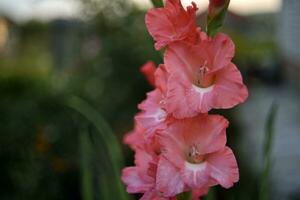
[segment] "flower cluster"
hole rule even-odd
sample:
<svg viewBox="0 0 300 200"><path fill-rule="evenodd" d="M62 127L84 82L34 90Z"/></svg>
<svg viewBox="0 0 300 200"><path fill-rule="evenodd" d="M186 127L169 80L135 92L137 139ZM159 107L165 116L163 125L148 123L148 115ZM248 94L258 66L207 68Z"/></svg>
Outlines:
<svg viewBox="0 0 300 200"><path fill-rule="evenodd" d="M207 114L211 109L230 108L244 101L248 95L247 89L243 83L240 72L231 61L234 55L234 44L227 35L220 33L211 38L196 25L196 14L197 8L194 2L184 10L180 0L166 0L165 7L150 9L147 14L145 20L148 30L155 41L155 50L165 48L164 57L164 63L156 67L153 62L148 62L140 69L155 89L147 94L147 98L137 107L142 111L135 116L135 125L134 130L125 135L124 142L130 146L135 152L135 166L123 168L122 181L126 184L128 193L143 193L142 200L175 199L178 194L188 191L192 191L193 199L198 199L207 193L210 187L218 184L226 188L231 187L239 178L238 166L232 150L226 146L226 129L229 123L225 118L219 115Z"/></svg>

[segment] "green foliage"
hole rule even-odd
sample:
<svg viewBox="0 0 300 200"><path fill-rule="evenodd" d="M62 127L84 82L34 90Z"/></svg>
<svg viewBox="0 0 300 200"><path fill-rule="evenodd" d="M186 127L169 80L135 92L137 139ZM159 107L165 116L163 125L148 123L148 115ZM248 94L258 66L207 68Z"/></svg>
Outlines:
<svg viewBox="0 0 300 200"><path fill-rule="evenodd" d="M79 135L80 150L81 164L81 191L81 195L83 200L93 200L93 193L94 195L93 188L93 176L91 168L90 170L91 162L91 156L93 152L92 151L91 142L88 136L88 134L87 130L82 130L82 131Z"/></svg>
<svg viewBox="0 0 300 200"><path fill-rule="evenodd" d="M81 133L80 140L81 145L82 165L82 174L83 188L84 200L90 200L92 191L91 180L92 175L90 170L88 168L88 163L90 163L89 154L93 153L94 154L101 149L98 147L104 147L100 150L106 150L107 154L102 160L107 161L111 163L110 167L112 170L110 174L110 177L106 177L105 182L110 182L115 187L110 189L109 193L111 197L115 195L116 199L124 200L128 199L123 186L122 185L120 177L120 172L123 166L123 160L122 155L121 148L115 135L109 126L105 121L102 116L86 103L82 100L76 97L72 97L68 102L69 106L78 112L95 127L97 131L95 137L90 139L97 139L94 141L96 145L92 146L89 138L86 132ZM114 192L113 192L116 187L118 189Z"/></svg>
<svg viewBox="0 0 300 200"><path fill-rule="evenodd" d="M96 199L127 199L128 195L124 191L124 187L120 181L120 172L123 165L121 148L115 144L120 142L123 133L131 128L132 116L136 111L136 104L144 98L145 90L150 89L143 77L139 72L138 67L152 57L158 59L151 42L150 37L144 37L146 33L143 20L144 12L134 9L124 18L115 17L113 22L99 15L78 29L73 30L72 40L66 43L68 48L72 47L77 54L70 54L60 50L59 59L72 59L72 66L63 66L59 70L56 66L51 44L52 36L65 34L54 29L49 32L50 24L44 24L49 28L41 27L35 23L26 24L22 27L17 27L20 31L18 47L12 56L0 55L0 122L1 128L0 141L0 152L1 162L0 169L3 174L0 183L0 199L8 200L31 199L81 199L81 195ZM97 127L91 124L99 122L98 113L92 122L87 118L81 116L66 106L66 101L73 95L80 96L101 113L106 120L101 119ZM87 41L92 41L92 50L94 50L93 44L98 42L100 46L96 55L92 57L83 53L83 47ZM85 139L79 139L83 134L87 134ZM68 20L66 25L75 22ZM113 132L108 123L114 128ZM91 36L97 40L91 40ZM69 40L69 36L64 39Z"/></svg>
<svg viewBox="0 0 300 200"><path fill-rule="evenodd" d="M259 200L268 200L269 198L269 180L272 163L272 148L274 139L275 129L275 121L277 114L278 109L278 105L275 103L273 103L268 114L265 126L265 136L263 150L264 166L261 178L260 187Z"/></svg>

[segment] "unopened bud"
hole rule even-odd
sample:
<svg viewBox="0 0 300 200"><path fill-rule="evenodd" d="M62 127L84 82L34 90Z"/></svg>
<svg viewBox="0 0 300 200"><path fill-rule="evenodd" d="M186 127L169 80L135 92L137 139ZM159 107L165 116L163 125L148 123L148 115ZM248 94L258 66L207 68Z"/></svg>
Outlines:
<svg viewBox="0 0 300 200"><path fill-rule="evenodd" d="M208 14L207 17L207 31L208 35L212 36L216 34L221 27L223 23L224 18L229 4L230 0L209 0Z"/></svg>

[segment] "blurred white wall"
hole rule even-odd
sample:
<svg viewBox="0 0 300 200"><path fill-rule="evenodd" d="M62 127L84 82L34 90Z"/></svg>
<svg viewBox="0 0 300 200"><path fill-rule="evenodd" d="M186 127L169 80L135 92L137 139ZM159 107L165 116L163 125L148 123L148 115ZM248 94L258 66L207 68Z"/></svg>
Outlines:
<svg viewBox="0 0 300 200"><path fill-rule="evenodd" d="M81 1L77 0L0 0L0 15L3 14L13 19L14 21L21 22L27 21L33 18L37 18L43 20L50 20L54 18L75 18L80 17ZM243 14L245 15L254 13L273 12L277 12L280 8L281 0L231 0L229 9L239 14ZM193 0L199 6L199 12L206 11L209 0ZM137 4L141 7L146 8L152 6L150 0L130 0ZM192 0L181 0L185 6L190 4Z"/></svg>
<svg viewBox="0 0 300 200"><path fill-rule="evenodd" d="M278 29L278 33L280 47L283 55L292 62L294 62L299 63L299 67L300 67L300 38L299 40L300 32L300 1L298 0L284 0L282 4L282 8L281 13L279 18Z"/></svg>
<svg viewBox="0 0 300 200"><path fill-rule="evenodd" d="M244 14L244 15L256 13L272 12L276 12L280 10L281 0L231 0L230 3L229 9L234 12L238 14ZM183 5L185 6L189 5L193 1L197 4L199 8L199 12L201 12L207 9L208 4L209 0L182 0ZM135 3L142 7L151 7L151 1L149 0L131 0Z"/></svg>

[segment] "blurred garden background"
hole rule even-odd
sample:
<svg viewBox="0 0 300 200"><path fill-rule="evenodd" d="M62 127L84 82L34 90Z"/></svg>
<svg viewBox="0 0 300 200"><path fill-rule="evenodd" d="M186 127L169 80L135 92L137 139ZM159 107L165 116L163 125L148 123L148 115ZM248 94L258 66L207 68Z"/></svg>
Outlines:
<svg viewBox="0 0 300 200"><path fill-rule="evenodd" d="M153 60L158 64L162 62L161 56L153 49L153 42L146 30L144 22L144 15L151 2L144 1L112 0L0 0L0 178L0 200L7 200L94 199L128 199L118 178L122 166L131 165L133 161L133 154L128 147L122 144L122 136L133 128L133 117L137 110L137 104L145 98L145 93L152 89L139 71L139 67L149 60ZM250 95L247 102L229 111L215 111L225 115L231 123L228 132L229 145L233 148L240 167L240 181L231 189L226 191L219 187L215 187L206 199L231 200L254 200L259 199L264 164L263 155L266 120L272 103L276 102L279 108L275 119L271 168L268 183L269 199L282 200L300 200L300 194L300 103L300 1L296 0L231 0L231 5L222 30L231 36L236 45L236 54L234 61L242 72ZM199 6L198 23L204 28L208 0L195 0ZM131 196L133 200L139 196Z"/></svg>

